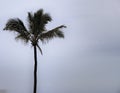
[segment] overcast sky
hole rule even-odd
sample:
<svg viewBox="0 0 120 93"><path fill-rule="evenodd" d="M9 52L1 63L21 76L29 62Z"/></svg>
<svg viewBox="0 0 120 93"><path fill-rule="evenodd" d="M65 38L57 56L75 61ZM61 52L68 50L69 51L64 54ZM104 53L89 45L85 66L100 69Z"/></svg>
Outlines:
<svg viewBox="0 0 120 93"><path fill-rule="evenodd" d="M16 34L1 30L4 28L5 24L9 18L15 18L17 17L24 21L25 24L27 24L26 20L27 12L34 12L39 9L43 8L45 12L50 13L53 19L53 21L47 25L48 29L53 28L62 24L64 24L68 27L65 29L63 29L65 35L65 39L56 39L52 40L47 44L39 44L43 50L43 55L42 57L38 51L38 93L120 93L120 0L10 0L1 0L0 3L1 14L0 15L0 47L0 90L4 90L8 93L32 93L33 87L33 66L34 62L33 55L33 49L30 44L26 45L23 42L14 40L15 35Z"/></svg>

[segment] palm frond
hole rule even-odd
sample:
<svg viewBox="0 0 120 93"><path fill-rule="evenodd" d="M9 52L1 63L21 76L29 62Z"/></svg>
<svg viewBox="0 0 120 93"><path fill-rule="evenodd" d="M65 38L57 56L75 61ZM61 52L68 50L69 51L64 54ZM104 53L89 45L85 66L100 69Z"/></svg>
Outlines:
<svg viewBox="0 0 120 93"><path fill-rule="evenodd" d="M39 24L40 29L40 33L44 32L45 30L46 32L46 27L45 27L47 23L52 21L52 20L51 16L47 13L46 13L42 15L40 25Z"/></svg>
<svg viewBox="0 0 120 93"><path fill-rule="evenodd" d="M47 13L45 13L44 14L43 9L41 9L39 10L33 14L29 12L28 15L28 19L29 29L31 33L37 36L39 34L46 30L45 25L52 20L51 16Z"/></svg>
<svg viewBox="0 0 120 93"><path fill-rule="evenodd" d="M34 17L38 16L39 17L43 15L43 9L38 9L40 10L36 10L38 11L34 13Z"/></svg>
<svg viewBox="0 0 120 93"><path fill-rule="evenodd" d="M38 44L37 45L37 46L39 50L41 53L42 56L43 54L42 50Z"/></svg>
<svg viewBox="0 0 120 93"><path fill-rule="evenodd" d="M42 15L41 26L41 27L44 27L48 22L52 21L52 20L51 16L47 13L46 13ZM44 26L42 26L42 25L43 25Z"/></svg>
<svg viewBox="0 0 120 93"><path fill-rule="evenodd" d="M33 29L34 32L33 33L37 35L39 33L43 30L45 29L40 26L42 21L43 9L41 9L39 10L35 13L34 14L34 25L33 23L34 27L34 31Z"/></svg>
<svg viewBox="0 0 120 93"><path fill-rule="evenodd" d="M25 41L27 43L29 40L29 35L30 37L29 33L30 34L25 27L22 21L18 18L14 19L9 19L4 29L5 30L7 30L17 32L18 36L17 34L16 39L21 39Z"/></svg>
<svg viewBox="0 0 120 93"><path fill-rule="evenodd" d="M48 21L52 21L52 19L50 15L51 14L46 13L42 16L44 17L44 22L47 23Z"/></svg>
<svg viewBox="0 0 120 93"><path fill-rule="evenodd" d="M9 19L4 29L5 30L14 31L18 32L23 31L27 31L27 30L24 25L22 21L18 18L14 19Z"/></svg>
<svg viewBox="0 0 120 93"><path fill-rule="evenodd" d="M34 29L34 17L32 13L30 12L28 12L28 16L27 17L28 21L28 25L29 31L30 32L32 33Z"/></svg>
<svg viewBox="0 0 120 93"><path fill-rule="evenodd" d="M19 34L14 38L17 40L21 40L25 42L26 43L28 43L30 40L30 38L25 36L26 35Z"/></svg>
<svg viewBox="0 0 120 93"><path fill-rule="evenodd" d="M66 26L62 25L60 26L59 26L45 33L43 33L37 38L44 42L46 39L47 41L55 37L64 38L64 34L63 31L59 30L62 28L66 28Z"/></svg>

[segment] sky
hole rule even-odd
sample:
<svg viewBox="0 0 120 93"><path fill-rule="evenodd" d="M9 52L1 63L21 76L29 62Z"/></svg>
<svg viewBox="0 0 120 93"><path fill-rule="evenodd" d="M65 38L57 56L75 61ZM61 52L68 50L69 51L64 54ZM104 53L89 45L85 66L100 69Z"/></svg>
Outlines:
<svg viewBox="0 0 120 93"><path fill-rule="evenodd" d="M53 21L47 25L47 28L50 29L63 24L67 26L67 28L63 29L65 35L65 39L61 39L55 38L57 39L52 40L46 44L39 43L43 51L43 57L38 51L38 85L37 92L40 93L120 93L120 33L120 0L33 0L10 0L12 1L4 0L0 0L0 7L1 11L0 20L1 23L0 28L0 44L1 42L0 51L0 93L32 93L33 89L33 68L34 64L33 53L33 47L29 44L27 45L20 41L14 40L15 34L7 31L3 31L4 26L9 18L21 18L27 27L27 12L35 12L39 9L43 8L45 13L49 13L52 17Z"/></svg>

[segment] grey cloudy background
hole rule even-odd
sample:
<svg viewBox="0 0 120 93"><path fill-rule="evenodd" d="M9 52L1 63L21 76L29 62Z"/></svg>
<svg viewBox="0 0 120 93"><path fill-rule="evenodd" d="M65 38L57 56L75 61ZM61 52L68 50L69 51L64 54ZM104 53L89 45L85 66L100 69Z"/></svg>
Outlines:
<svg viewBox="0 0 120 93"><path fill-rule="evenodd" d="M13 33L6 32L2 30L4 27L6 22L9 18L13 18L18 17L23 20L27 26L26 20L27 12L34 12L39 9L43 7L44 11L50 13L54 21L48 24L48 29L64 24L67 26L67 29L64 29L65 35L65 39L59 39L51 40L48 44L44 45L40 44L43 50L44 54L42 57L39 52L38 55L38 93L120 93L120 0L10 0L1 0L0 3L1 14L0 15L0 59L0 88L3 92L4 89L7 93L32 93L33 83L33 62L34 64L33 55L33 50L31 45L24 45L21 41L17 42L14 40L15 34Z"/></svg>

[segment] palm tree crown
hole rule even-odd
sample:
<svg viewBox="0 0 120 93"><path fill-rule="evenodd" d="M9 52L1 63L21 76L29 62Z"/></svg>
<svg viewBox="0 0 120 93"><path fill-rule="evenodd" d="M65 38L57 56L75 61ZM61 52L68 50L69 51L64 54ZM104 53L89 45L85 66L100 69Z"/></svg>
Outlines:
<svg viewBox="0 0 120 93"><path fill-rule="evenodd" d="M27 20L28 18L27 22L28 20L28 29L26 28L24 24L19 18L13 19L9 19L4 29L5 30L17 32L17 36L14 38L19 39L20 39L27 43L30 41L33 46L37 46L37 47L40 51L42 55L42 51L39 45L38 44L39 41L42 41L43 42L47 40L47 41L55 37L64 38L64 35L62 31L61 32L61 28L65 28L67 26L62 25L50 30L48 30L46 29L46 25L47 23L52 21L52 20L51 16L47 13L45 13L44 14L43 9L41 9L39 10L33 14L34 13L28 12Z"/></svg>

